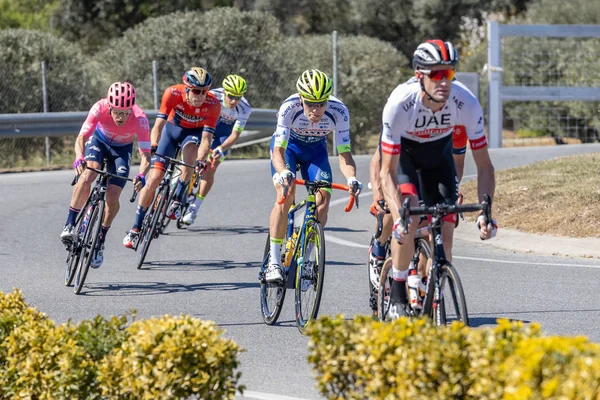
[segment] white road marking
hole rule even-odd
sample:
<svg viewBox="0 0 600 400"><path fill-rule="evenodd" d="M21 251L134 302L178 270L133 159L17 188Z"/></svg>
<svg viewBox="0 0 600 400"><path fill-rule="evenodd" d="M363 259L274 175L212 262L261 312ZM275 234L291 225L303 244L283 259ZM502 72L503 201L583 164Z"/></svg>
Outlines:
<svg viewBox="0 0 600 400"><path fill-rule="evenodd" d="M245 390L243 396L240 398L245 399L270 400L305 400L307 399L300 398L281 395L272 394Z"/></svg>

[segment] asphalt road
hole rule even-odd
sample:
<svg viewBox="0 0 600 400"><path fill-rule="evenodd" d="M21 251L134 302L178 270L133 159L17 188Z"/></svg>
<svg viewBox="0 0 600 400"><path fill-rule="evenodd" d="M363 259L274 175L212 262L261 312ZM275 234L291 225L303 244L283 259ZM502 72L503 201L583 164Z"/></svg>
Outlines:
<svg viewBox="0 0 600 400"><path fill-rule="evenodd" d="M124 192L120 213L108 234L104 265L98 270L91 270L82 294L77 296L64 285L64 261L66 254L59 238L66 217L71 191L72 171L47 172L0 175L0 291L9 291L16 286L23 291L28 302L59 322L125 313L130 308L137 308L139 317L184 313L215 321L247 351L241 355L243 380L248 390L247 398L276 398L268 394L305 398L319 398L307 361L307 338L300 335L295 326L292 295L288 296L278 325L270 327L263 324L260 313L257 275L268 230L268 218L274 199L268 160L247 161L227 161L220 167L213 190L203 205L196 224L188 230L178 231L174 227L151 245L145 270L136 270L137 253L122 247L121 240L133 221L135 209L128 201L130 186ZM476 326L493 325L498 317L539 322L547 334L584 335L600 342L600 264L599 260L552 257L496 249L484 243L469 243L458 240L455 246L455 263L463 281L472 322ZM320 314L343 314L348 317L369 312L365 262L373 220L368 211L371 195L362 196L360 209L344 214L345 194L336 192L327 229L327 267ZM600 144L490 150L496 169L522 165L560 155L600 151ZM369 156L359 156L357 160L359 178L367 188ZM336 158L331 158L335 181L343 182ZM469 154L465 177L473 176L476 172Z"/></svg>

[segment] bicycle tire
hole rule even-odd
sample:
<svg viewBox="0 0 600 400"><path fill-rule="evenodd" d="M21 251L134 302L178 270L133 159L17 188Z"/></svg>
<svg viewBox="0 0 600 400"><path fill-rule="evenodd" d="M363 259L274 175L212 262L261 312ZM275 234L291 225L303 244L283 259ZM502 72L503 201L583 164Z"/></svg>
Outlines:
<svg viewBox="0 0 600 400"><path fill-rule="evenodd" d="M171 186L171 190L168 193L168 200L163 208L161 212L160 224L160 228L157 232L157 236L164 233L172 220L168 216L167 218L167 213L171 207L173 200L175 196L176 189Z"/></svg>
<svg viewBox="0 0 600 400"><path fill-rule="evenodd" d="M385 321L387 317L388 312L391 305L391 290L393 278L393 267L392 258L388 257L384 262L380 276L379 286L378 290L377 307L378 317L380 321Z"/></svg>
<svg viewBox="0 0 600 400"><path fill-rule="evenodd" d="M434 311L434 322L439 326L446 325L453 320L457 320L463 322L467 327L469 324L469 320L467 307L465 297L460 278L456 270L450 263L446 263L439 269L439 300ZM449 296L452 301L448 301Z"/></svg>
<svg viewBox="0 0 600 400"><path fill-rule="evenodd" d="M89 269L91 261L101 230L102 222L104 214L105 203L104 200L100 200L96 205L91 205L88 207L93 207L88 224L83 234L83 238L78 269L75 277L74 292L76 294L80 294L85 282Z"/></svg>
<svg viewBox="0 0 600 400"><path fill-rule="evenodd" d="M79 263L80 254L81 250L80 245L80 235L81 225L83 221L83 213L81 216L77 218L77 220L73 230L74 238L70 248L68 254L66 262L67 266L65 274L65 286L71 286ZM82 210L86 209L90 202L88 197L88 199Z"/></svg>
<svg viewBox="0 0 600 400"><path fill-rule="evenodd" d="M267 325L273 325L278 319L282 310L286 292L286 287L285 282L282 284L277 284L267 283L263 278L260 283L261 310L262 318ZM267 265L269 261L270 251L270 235L267 233L267 239L264 251L263 260L263 266ZM269 306L269 302L274 305Z"/></svg>
<svg viewBox="0 0 600 400"><path fill-rule="evenodd" d="M325 269L325 240L322 225L317 221L309 221L306 226L304 243L300 253L294 254L304 259L298 259L297 263L295 293L296 300L295 302L297 327L302 334L306 326L313 320L317 318L322 295ZM314 299L311 304L307 298L314 293ZM316 250L314 260L312 258L312 249ZM304 312L303 308L304 306L308 306Z"/></svg>
<svg viewBox="0 0 600 400"><path fill-rule="evenodd" d="M165 199L168 195L168 191L165 195L165 191L169 190L167 185L165 185L154 200L151 207L157 206L151 210L151 215L146 217L148 222L145 222L146 229L144 229L144 233L142 239L142 247L139 254L137 268L141 270L151 243L157 234L156 230L160 215L165 203ZM160 196L160 200L156 203L158 196Z"/></svg>
<svg viewBox="0 0 600 400"><path fill-rule="evenodd" d="M424 298L421 311L421 315L425 315L430 316L433 302L435 286L435 277L430 270L428 274L428 277L426 293ZM429 242L423 238L419 238L415 240L415 257L420 257L421 253L426 259L428 264L432 256L431 252L431 248ZM430 269L432 269L433 265L430 265Z"/></svg>

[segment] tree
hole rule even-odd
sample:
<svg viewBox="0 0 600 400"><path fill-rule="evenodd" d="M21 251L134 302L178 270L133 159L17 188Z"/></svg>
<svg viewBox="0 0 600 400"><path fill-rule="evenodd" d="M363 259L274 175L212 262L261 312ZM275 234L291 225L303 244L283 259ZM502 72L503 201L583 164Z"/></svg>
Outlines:
<svg viewBox="0 0 600 400"><path fill-rule="evenodd" d="M81 41L85 49L92 52L105 44L107 40L119 37L124 32L149 18L164 16L175 11L187 12L198 11L207 11L217 7L234 7L247 8L251 6L248 0L62 0L62 5L58 13L58 27L66 39L73 41Z"/></svg>
<svg viewBox="0 0 600 400"><path fill-rule="evenodd" d="M125 32L123 37L113 40L106 48L95 57L106 69L105 83L116 80L128 80L136 86L143 107L153 108L152 95L152 61L157 61L158 66L159 96L166 87L180 82L184 71L193 66L205 67L212 75L217 88L225 76L232 73L241 74L248 82L249 88L248 97L254 107L274 107L278 100L274 95L274 89L279 81L274 63L272 47L282 38L277 20L269 14L255 11L243 12L233 8L219 8L204 13L196 12L179 12L156 18L152 18ZM200 36L195 27L201 27L202 32Z"/></svg>
<svg viewBox="0 0 600 400"><path fill-rule="evenodd" d="M40 0L23 0L19 1L9 0L0 0L0 29L17 28L42 30L47 31L51 30L51 19L53 12L59 7L59 0L50 1Z"/></svg>

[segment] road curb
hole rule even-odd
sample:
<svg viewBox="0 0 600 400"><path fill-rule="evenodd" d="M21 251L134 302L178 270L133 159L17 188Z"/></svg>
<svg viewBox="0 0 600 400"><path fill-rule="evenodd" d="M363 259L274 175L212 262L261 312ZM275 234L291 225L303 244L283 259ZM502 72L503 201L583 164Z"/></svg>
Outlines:
<svg viewBox="0 0 600 400"><path fill-rule="evenodd" d="M520 232L515 230L500 228L496 237L485 242L485 243L499 248L529 253L557 256L587 258L600 258L600 239L594 238L578 238L533 234ZM455 231L454 237L458 239L470 242L483 243L479 238L478 231L474 222L461 222Z"/></svg>

